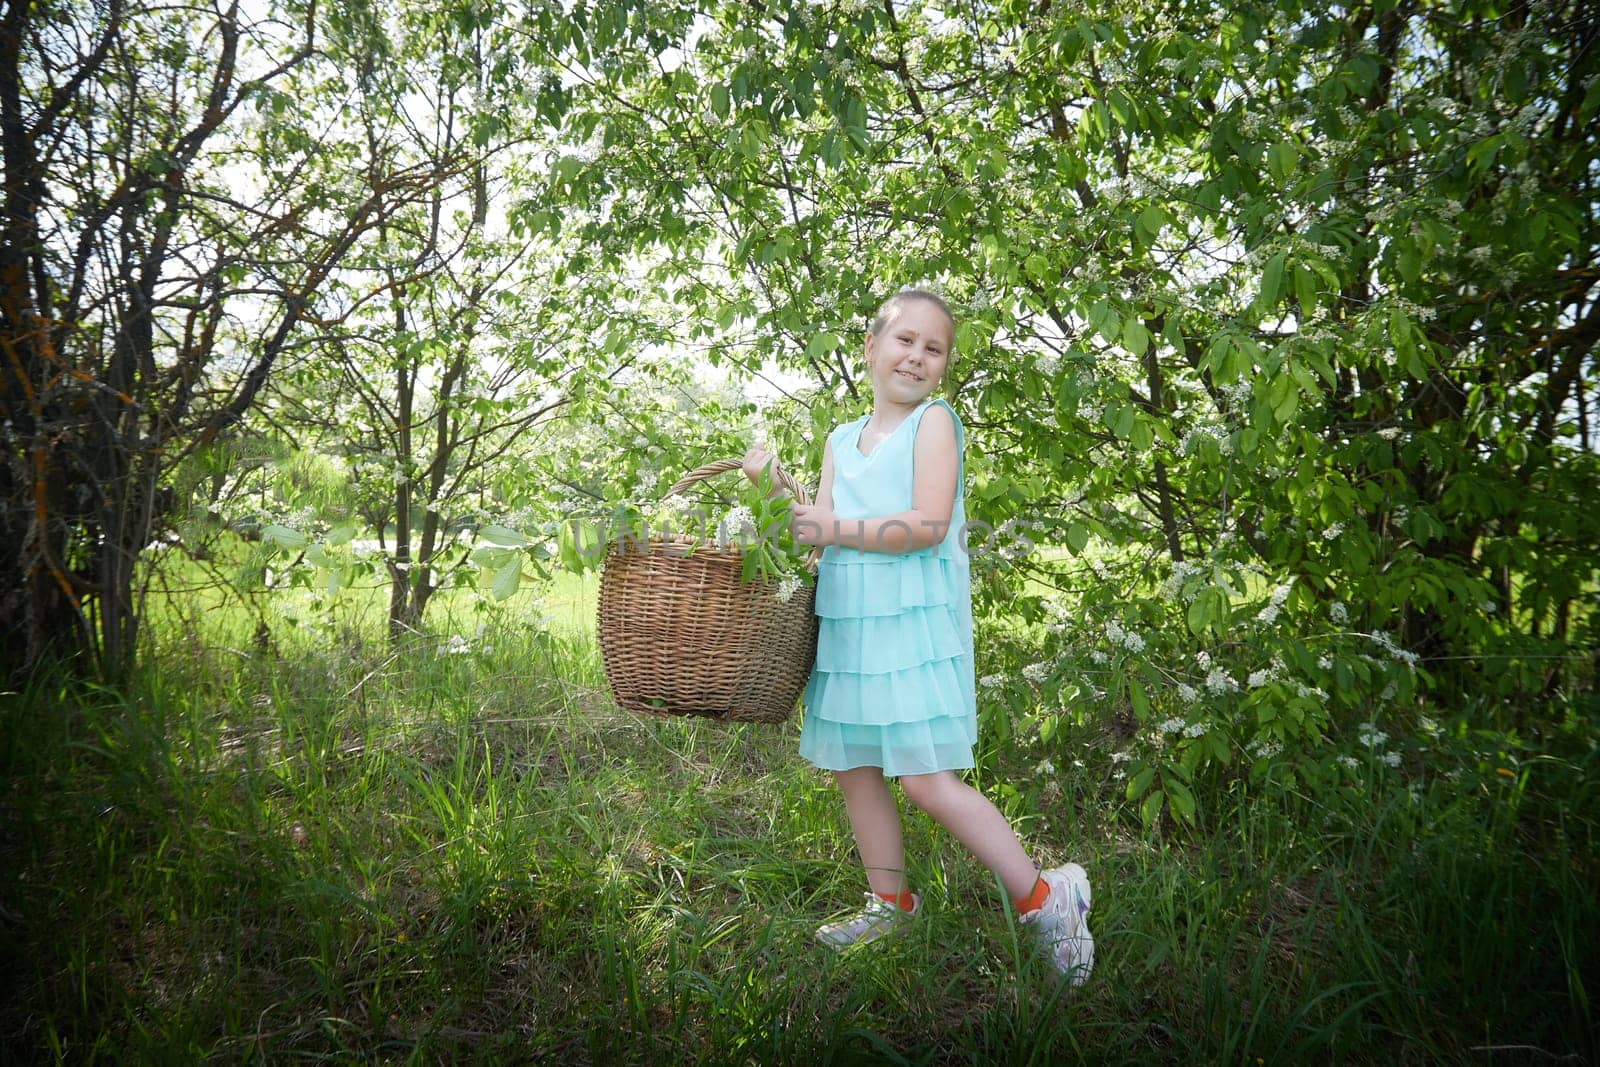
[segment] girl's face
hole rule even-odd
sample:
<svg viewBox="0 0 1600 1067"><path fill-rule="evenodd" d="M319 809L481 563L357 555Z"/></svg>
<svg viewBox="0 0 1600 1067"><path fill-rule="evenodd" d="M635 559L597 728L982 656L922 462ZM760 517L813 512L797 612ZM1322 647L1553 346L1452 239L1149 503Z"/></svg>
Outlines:
<svg viewBox="0 0 1600 1067"><path fill-rule="evenodd" d="M918 404L932 393L945 371L953 338L950 320L938 306L926 300L915 300L904 303L879 334L868 333L865 354L875 399L902 404Z"/></svg>

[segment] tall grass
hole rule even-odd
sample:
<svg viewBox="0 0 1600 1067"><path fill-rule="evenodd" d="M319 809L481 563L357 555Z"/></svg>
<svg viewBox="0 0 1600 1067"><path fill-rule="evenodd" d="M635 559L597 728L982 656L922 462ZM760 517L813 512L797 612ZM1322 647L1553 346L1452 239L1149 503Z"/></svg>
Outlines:
<svg viewBox="0 0 1600 1067"><path fill-rule="evenodd" d="M1366 785L1310 796L1284 778L1231 782L1207 797L1200 829L1149 837L1120 805L1094 753L1063 775L1060 805L1012 795L1040 861L1080 860L1094 877L1098 966L1088 986L1069 994L1008 916L992 878L922 815L907 816L910 874L929 906L904 937L838 956L812 942L817 922L859 902L862 885L837 792L794 755L796 729L629 717L611 705L582 610L539 628L498 614L463 652L423 638L396 652L360 633L247 652L183 638L121 692L39 681L0 700L0 748L8 788L0 834L4 966L14 983L0 1015L6 1060L371 1059L422 1061L1044 1063L1063 1061L1521 1060L1600 1055L1592 1002L1600 931L1595 836L1600 799L1591 724L1500 771L1464 731L1422 776L1370 775ZM1004 747L988 752L987 782L1024 777Z"/></svg>

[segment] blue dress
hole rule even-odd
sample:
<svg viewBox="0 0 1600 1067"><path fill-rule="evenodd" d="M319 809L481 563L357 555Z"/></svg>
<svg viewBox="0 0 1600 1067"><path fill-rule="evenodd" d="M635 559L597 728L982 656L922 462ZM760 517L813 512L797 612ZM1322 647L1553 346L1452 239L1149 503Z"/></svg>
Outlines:
<svg viewBox="0 0 1600 1067"><path fill-rule="evenodd" d="M964 545L963 428L946 401L924 401L865 457L857 445L868 416L840 426L830 434L834 469L832 495L835 514L842 519L879 517L906 511L912 506L913 445L922 416L934 403L947 409L955 423L959 469L950 527L940 544L896 555L828 545L818 563L815 610L819 618L817 657L805 691L799 754L819 768L836 771L876 765L889 777L972 767L977 732L969 561Z"/></svg>

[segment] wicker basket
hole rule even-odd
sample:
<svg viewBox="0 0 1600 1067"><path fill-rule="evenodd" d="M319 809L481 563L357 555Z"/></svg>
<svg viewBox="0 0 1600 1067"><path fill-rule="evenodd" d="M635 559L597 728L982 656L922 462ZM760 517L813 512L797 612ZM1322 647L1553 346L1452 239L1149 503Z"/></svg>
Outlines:
<svg viewBox="0 0 1600 1067"><path fill-rule="evenodd" d="M813 610L815 585L803 584L787 602L778 600L772 583L741 580L742 552L736 544L725 547L676 535L609 543L600 581L597 627L606 675L617 704L634 712L710 717L726 721L781 722L791 714L808 679L815 656L818 626ZM742 467L739 459L718 461L690 472L666 493L668 498L700 480ZM784 470L774 466L778 482L802 503L810 503L807 494ZM818 553L813 549L807 566L814 569Z"/></svg>

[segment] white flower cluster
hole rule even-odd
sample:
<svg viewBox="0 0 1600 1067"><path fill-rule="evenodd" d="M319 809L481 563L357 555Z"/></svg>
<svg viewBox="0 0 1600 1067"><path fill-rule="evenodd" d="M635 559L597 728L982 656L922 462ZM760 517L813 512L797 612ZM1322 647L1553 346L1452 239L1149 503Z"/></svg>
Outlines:
<svg viewBox="0 0 1600 1067"><path fill-rule="evenodd" d="M1091 662L1097 665L1104 665L1110 663L1110 658L1108 654L1102 650L1098 649L1094 649L1089 654Z"/></svg>
<svg viewBox="0 0 1600 1067"><path fill-rule="evenodd" d="M1199 695L1195 688L1185 683L1178 683L1176 689L1180 698L1186 702L1191 703L1197 700Z"/></svg>
<svg viewBox="0 0 1600 1067"><path fill-rule="evenodd" d="M1209 670L1212 662L1211 657L1208 651L1201 649L1196 655L1196 662L1201 670Z"/></svg>
<svg viewBox="0 0 1600 1067"><path fill-rule="evenodd" d="M1208 672L1204 685L1208 692L1218 695L1238 691L1239 687L1238 683L1221 667L1215 667Z"/></svg>
<svg viewBox="0 0 1600 1067"><path fill-rule="evenodd" d="M1004 678L998 674L991 674L983 677L979 680L979 685L986 689L995 689L1004 686Z"/></svg>
<svg viewBox="0 0 1600 1067"><path fill-rule="evenodd" d="M1292 588L1292 581L1281 584L1274 588L1268 604L1262 608L1257 617L1257 620L1270 625L1275 622Z"/></svg>
<svg viewBox="0 0 1600 1067"><path fill-rule="evenodd" d="M786 575L779 580L776 596L783 603L788 603L804 582L798 575Z"/></svg>
<svg viewBox="0 0 1600 1067"><path fill-rule="evenodd" d="M1131 753L1124 751L1113 752L1109 760L1114 764L1118 764L1126 762L1132 758Z"/></svg>
<svg viewBox="0 0 1600 1067"><path fill-rule="evenodd" d="M1399 648L1388 634L1381 631L1366 635L1385 650L1393 659L1403 662L1409 667L1415 667L1421 659L1418 655L1408 650Z"/></svg>
<svg viewBox="0 0 1600 1067"><path fill-rule="evenodd" d="M1360 762L1356 757L1347 755L1336 756L1336 761L1351 771L1359 770Z"/></svg>
<svg viewBox="0 0 1600 1067"><path fill-rule="evenodd" d="M1034 367L1041 374L1047 377L1054 377L1060 369L1060 357L1054 353L1044 352L1038 354L1034 360Z"/></svg>
<svg viewBox="0 0 1600 1067"><path fill-rule="evenodd" d="M1335 602L1330 607L1330 618L1333 623L1342 625L1348 622L1348 612L1346 606L1343 602Z"/></svg>
<svg viewBox="0 0 1600 1067"><path fill-rule="evenodd" d="M1036 684L1042 683L1048 674L1048 665L1038 662L1033 662L1024 666L1022 670L1023 675L1027 680Z"/></svg>
<svg viewBox="0 0 1600 1067"><path fill-rule="evenodd" d="M1319 687L1314 687L1308 686L1303 683L1297 682L1296 685L1297 695L1304 698L1315 699L1324 702L1329 698L1327 692Z"/></svg>
<svg viewBox="0 0 1600 1067"><path fill-rule="evenodd" d="M1379 761L1392 768L1398 768L1401 762L1401 758L1399 752L1387 752L1378 757Z"/></svg>
<svg viewBox="0 0 1600 1067"><path fill-rule="evenodd" d="M1379 748L1388 740L1388 735L1377 728L1375 723L1367 722L1359 726L1357 740L1369 748Z"/></svg>
<svg viewBox="0 0 1600 1067"><path fill-rule="evenodd" d="M1188 579L1204 573L1205 567L1185 560L1174 561L1171 573L1161 586L1161 596L1169 602L1178 600ZM1194 600L1194 594L1184 597L1185 603Z"/></svg>
<svg viewBox="0 0 1600 1067"><path fill-rule="evenodd" d="M1323 530L1321 534L1322 538L1326 541L1332 541L1339 537L1344 531L1344 524L1341 522L1335 522Z"/></svg>
<svg viewBox="0 0 1600 1067"><path fill-rule="evenodd" d="M1204 723L1197 722L1188 725L1183 729L1182 733L1185 738L1197 738L1203 735L1206 731L1206 727Z"/></svg>
<svg viewBox="0 0 1600 1067"><path fill-rule="evenodd" d="M1170 717L1158 724L1157 728L1162 735L1180 733L1187 725L1184 719L1177 717Z"/></svg>
<svg viewBox="0 0 1600 1067"><path fill-rule="evenodd" d="M716 540L719 547L725 547L730 543L742 537L756 534L754 519L749 508L743 505L739 505L730 509L717 526Z"/></svg>
<svg viewBox="0 0 1600 1067"><path fill-rule="evenodd" d="M1375 432L1379 437L1388 441L1393 441L1399 437L1401 430L1397 427L1385 427Z"/></svg>
<svg viewBox="0 0 1600 1067"><path fill-rule="evenodd" d="M1129 651L1137 653L1143 651L1146 647L1145 639L1137 633L1125 631L1115 619L1110 619L1105 622L1104 630L1107 637L1113 644L1121 645Z"/></svg>
<svg viewBox="0 0 1600 1067"><path fill-rule="evenodd" d="M1271 759L1282 752L1282 744L1274 740L1258 737L1246 749L1260 759Z"/></svg>
<svg viewBox="0 0 1600 1067"><path fill-rule="evenodd" d="M1208 439L1214 442L1223 456L1230 456L1233 452L1233 441L1230 433L1223 427L1211 425L1197 425L1186 432L1180 443L1180 452L1185 455L1193 454L1202 440Z"/></svg>

